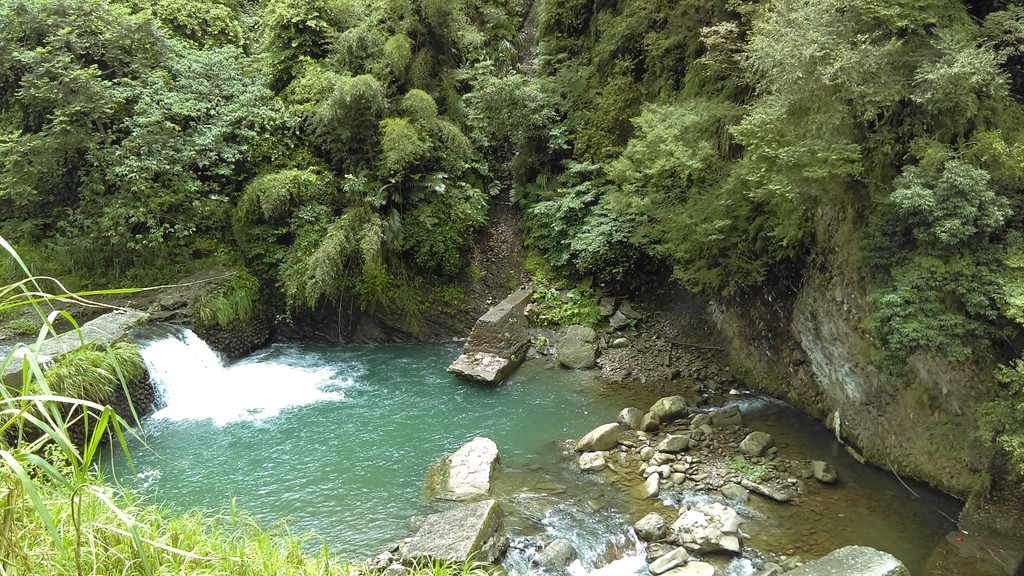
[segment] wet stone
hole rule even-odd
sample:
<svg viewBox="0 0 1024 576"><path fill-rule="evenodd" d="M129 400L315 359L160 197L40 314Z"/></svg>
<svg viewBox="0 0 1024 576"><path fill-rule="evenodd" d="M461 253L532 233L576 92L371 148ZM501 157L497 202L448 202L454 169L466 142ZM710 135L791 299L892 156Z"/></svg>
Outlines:
<svg viewBox="0 0 1024 576"><path fill-rule="evenodd" d="M681 566L689 561L689 553L683 548L677 548L650 563L648 568L653 575L658 576L673 569Z"/></svg>
<svg viewBox="0 0 1024 576"><path fill-rule="evenodd" d="M813 461L811 464L813 477L818 480L824 483L834 483L837 479L837 472L833 466L823 461Z"/></svg>
<svg viewBox="0 0 1024 576"><path fill-rule="evenodd" d="M743 426L742 415L740 409L736 406L730 406L711 413L712 424L716 427L737 426Z"/></svg>
<svg viewBox="0 0 1024 576"><path fill-rule="evenodd" d="M596 452L586 452L588 453L581 454L578 460L578 465L582 471L600 471L607 467L607 464L603 454Z"/></svg>
<svg viewBox="0 0 1024 576"><path fill-rule="evenodd" d="M689 435L669 435L657 445L657 450L661 452L676 453L684 451L690 448L691 444L691 439Z"/></svg>
<svg viewBox="0 0 1024 576"><path fill-rule="evenodd" d="M638 537L647 542L653 542L664 538L667 533L668 526L665 519L660 514L652 512L642 518L633 525Z"/></svg>
<svg viewBox="0 0 1024 576"><path fill-rule="evenodd" d="M618 423L625 428L636 430L640 429L641 424L644 414L645 413L638 408L632 407L627 407L620 412L617 419Z"/></svg>
<svg viewBox="0 0 1024 576"><path fill-rule="evenodd" d="M749 492L744 488L736 484L731 483L722 486L721 491L722 495L728 500L734 502L744 504L749 501Z"/></svg>

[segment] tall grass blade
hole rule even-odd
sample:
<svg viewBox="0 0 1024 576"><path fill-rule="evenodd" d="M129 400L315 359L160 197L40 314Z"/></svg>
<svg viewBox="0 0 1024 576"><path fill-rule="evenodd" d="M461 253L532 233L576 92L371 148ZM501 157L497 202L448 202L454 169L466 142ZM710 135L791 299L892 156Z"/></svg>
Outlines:
<svg viewBox="0 0 1024 576"><path fill-rule="evenodd" d="M43 523L55 546L61 553L65 551L64 543L48 509L38 492L36 483L30 476L14 454L7 450L0 449L0 456L16 477L30 499L37 515Z"/></svg>

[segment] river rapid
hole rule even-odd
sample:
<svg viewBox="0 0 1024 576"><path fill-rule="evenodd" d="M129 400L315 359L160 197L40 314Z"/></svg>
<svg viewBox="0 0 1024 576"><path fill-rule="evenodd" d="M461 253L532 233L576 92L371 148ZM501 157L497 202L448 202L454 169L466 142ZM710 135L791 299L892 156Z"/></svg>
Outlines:
<svg viewBox="0 0 1024 576"><path fill-rule="evenodd" d="M134 469L116 455L107 468L118 481L152 500L182 510L197 508L216 513L234 504L268 524L286 519L294 531L312 533L311 543L353 560L365 558L412 533L409 520L438 510L419 493L429 464L479 435L494 439L502 457L494 493L506 510L513 547L505 566L512 573L525 571L534 539L567 538L581 554L571 571L575 574L647 574L643 546L628 526L659 502L636 502L623 488L578 470L570 442L602 423L614 421L619 410L630 405L645 409L656 399L643 389L611 388L588 373L562 370L546 362L529 362L501 387L485 387L457 380L444 370L459 351L459 345L332 346L311 344L275 344L237 362L227 365L193 333L175 328L148 329L135 335L164 402L144 423L145 445L132 446ZM916 574L938 542L955 527L958 503L925 487L903 482L888 472L855 464L822 427L776 402L745 395L724 399L741 405L750 427L772 433L788 457L828 460L840 471L841 484L796 504L782 505L754 499L742 512L748 519L744 527L750 546L778 553L817 557L846 544L869 545L895 554ZM718 562L722 574L753 574L756 553L749 559Z"/></svg>

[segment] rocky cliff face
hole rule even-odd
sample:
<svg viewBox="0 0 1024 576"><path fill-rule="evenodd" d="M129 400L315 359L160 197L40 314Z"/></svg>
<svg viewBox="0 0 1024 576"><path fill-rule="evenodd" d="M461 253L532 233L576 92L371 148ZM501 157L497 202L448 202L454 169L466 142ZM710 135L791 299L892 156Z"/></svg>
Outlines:
<svg viewBox="0 0 1024 576"><path fill-rule="evenodd" d="M841 440L871 463L924 481L954 495L966 497L975 492L987 477L993 450L977 436L977 408L995 393L989 366L954 365L936 358L914 357L910 363L910 382L900 383L886 377L872 361L873 342L863 326L867 313L867 288L856 255L855 217L848 210L819 211L816 223L819 249L798 284L773 289L739 302L713 302L710 307L713 320L729 339L729 356L732 369L752 386L785 399L826 422Z"/></svg>

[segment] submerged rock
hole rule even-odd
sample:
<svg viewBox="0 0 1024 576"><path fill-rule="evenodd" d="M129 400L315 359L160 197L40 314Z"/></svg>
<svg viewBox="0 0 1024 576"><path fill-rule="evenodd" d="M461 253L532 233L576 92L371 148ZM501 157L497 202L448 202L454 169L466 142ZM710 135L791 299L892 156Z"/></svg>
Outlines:
<svg viewBox="0 0 1024 576"><path fill-rule="evenodd" d="M888 553L864 546L849 546L839 549L817 560L810 561L786 574L793 576L909 576L911 572L897 559Z"/></svg>
<svg viewBox="0 0 1024 576"><path fill-rule="evenodd" d="M577 552L570 542L564 539L556 539L545 546L543 550L534 562L542 568L548 571L555 571L566 568L570 564L577 558Z"/></svg>
<svg viewBox="0 0 1024 576"><path fill-rule="evenodd" d="M818 480L825 483L832 483L836 482L838 474L834 467L828 463L823 461L812 461L811 464L813 477Z"/></svg>
<svg viewBox="0 0 1024 576"><path fill-rule="evenodd" d="M494 441L484 437L476 437L454 453L445 456L433 463L427 473L425 484L425 492L428 497L457 501L483 497L489 494L492 477L499 458L498 450Z"/></svg>
<svg viewBox="0 0 1024 576"><path fill-rule="evenodd" d="M742 414L740 410L737 406L730 406L711 413L711 421L713 425L717 427L734 426L743 426Z"/></svg>
<svg viewBox="0 0 1024 576"><path fill-rule="evenodd" d="M423 526L409 544L405 554L407 560L414 562L435 560L462 564L468 562L494 562L502 556L509 546L508 538L504 525L504 516L500 505L494 500L486 500L476 503L461 505L451 510L431 515L424 519Z"/></svg>

